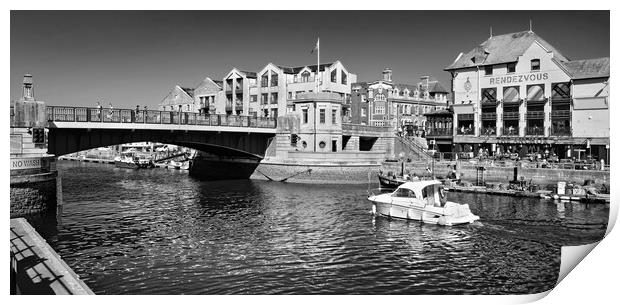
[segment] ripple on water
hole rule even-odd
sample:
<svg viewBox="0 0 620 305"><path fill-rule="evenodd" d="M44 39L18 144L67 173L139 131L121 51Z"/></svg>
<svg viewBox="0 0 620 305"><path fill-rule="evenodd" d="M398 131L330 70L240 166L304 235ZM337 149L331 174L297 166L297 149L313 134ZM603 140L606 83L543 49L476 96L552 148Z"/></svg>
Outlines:
<svg viewBox="0 0 620 305"><path fill-rule="evenodd" d="M559 245L589 243L600 239L605 232L609 208L604 205L563 204L527 198L510 198L477 194L449 193L449 200L469 203L472 211L483 218L479 224L449 228L372 217L368 212L370 204L366 200L366 186L321 186L248 181L198 181L181 172L162 169L139 171L119 169L104 165L59 162L63 182L64 207L57 223L39 222L42 226L56 228L45 236L66 261L97 294L346 294L535 293L553 288L559 269Z"/></svg>

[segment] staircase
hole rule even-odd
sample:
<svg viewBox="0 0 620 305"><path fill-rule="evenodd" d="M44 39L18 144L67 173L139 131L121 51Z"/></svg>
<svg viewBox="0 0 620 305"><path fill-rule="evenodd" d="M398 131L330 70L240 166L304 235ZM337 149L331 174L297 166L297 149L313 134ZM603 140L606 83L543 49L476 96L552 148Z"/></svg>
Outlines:
<svg viewBox="0 0 620 305"><path fill-rule="evenodd" d="M418 159L418 161L430 161L434 158L427 152L427 148L413 139L411 139L404 137L396 137L396 141L401 143L402 147L412 153L414 157ZM409 155L409 153L406 154Z"/></svg>

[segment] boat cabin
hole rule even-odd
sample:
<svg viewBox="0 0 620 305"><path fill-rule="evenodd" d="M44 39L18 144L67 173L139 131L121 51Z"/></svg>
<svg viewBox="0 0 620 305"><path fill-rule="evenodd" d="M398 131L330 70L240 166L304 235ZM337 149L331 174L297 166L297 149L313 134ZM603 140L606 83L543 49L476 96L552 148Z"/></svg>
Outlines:
<svg viewBox="0 0 620 305"><path fill-rule="evenodd" d="M416 199L414 200L425 204L439 207L443 207L447 200L443 186L441 182L436 180L426 180L428 181L407 182L399 186L391 195L394 199L409 199L407 200Z"/></svg>

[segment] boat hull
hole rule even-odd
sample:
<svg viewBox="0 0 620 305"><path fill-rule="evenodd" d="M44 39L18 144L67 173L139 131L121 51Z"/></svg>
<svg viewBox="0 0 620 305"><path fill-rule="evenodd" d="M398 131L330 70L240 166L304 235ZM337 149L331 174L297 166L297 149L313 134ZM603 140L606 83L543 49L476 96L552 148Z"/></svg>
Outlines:
<svg viewBox="0 0 620 305"><path fill-rule="evenodd" d="M381 175L379 174L378 176L381 187L386 188L396 188L405 182L404 180L397 179L386 177L388 176Z"/></svg>
<svg viewBox="0 0 620 305"><path fill-rule="evenodd" d="M479 216L471 214L458 216L449 215L445 215L440 212L441 208L407 206L370 200L373 202L373 211L375 215L390 218L394 218L408 220L420 221L425 223L449 226L472 223L479 220Z"/></svg>

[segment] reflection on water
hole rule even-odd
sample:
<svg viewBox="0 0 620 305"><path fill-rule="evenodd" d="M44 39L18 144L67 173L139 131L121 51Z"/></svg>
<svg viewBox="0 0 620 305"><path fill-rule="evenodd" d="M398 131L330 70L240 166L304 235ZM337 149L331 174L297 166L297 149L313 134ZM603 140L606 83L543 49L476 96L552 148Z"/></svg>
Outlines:
<svg viewBox="0 0 620 305"><path fill-rule="evenodd" d="M59 219L44 219L35 224L45 230L45 237L67 262L96 293L105 294L348 294L530 293L540 292L554 287L559 269L560 245L589 243L600 239L604 234L609 210L606 205L564 204L562 210L555 202L526 198L513 198L476 194L449 193L450 200L470 203L472 211L483 219L480 223L450 228L372 217L366 195L366 186L303 185L256 181L198 181L179 171L161 169L145 170L116 169L112 166L61 162L58 167L63 173L64 206Z"/></svg>

